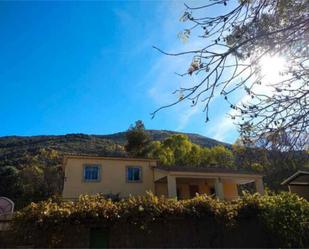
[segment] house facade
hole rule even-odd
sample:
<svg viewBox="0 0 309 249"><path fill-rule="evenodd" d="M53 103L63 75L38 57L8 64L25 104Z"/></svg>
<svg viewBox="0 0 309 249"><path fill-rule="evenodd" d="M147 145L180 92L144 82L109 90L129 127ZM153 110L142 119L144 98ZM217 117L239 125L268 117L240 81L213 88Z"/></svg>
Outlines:
<svg viewBox="0 0 309 249"><path fill-rule="evenodd" d="M309 200L309 171L298 171L286 179L281 183L281 185L288 186L289 192L298 194L300 196L308 200Z"/></svg>
<svg viewBox="0 0 309 249"><path fill-rule="evenodd" d="M145 195L148 190L159 196L163 195L170 198L186 199L194 197L196 193L203 194L213 195L221 199L230 200L238 198L238 185L254 182L256 187L256 191L263 195L264 191L262 175L249 173L241 173L233 170L209 168L181 167L180 166L166 167L158 166L156 160L148 159L124 158L85 156L65 156L63 166L65 174L63 193L63 199L76 199L82 194L96 194L100 193L104 195L118 195L121 197L127 197L131 195Z"/></svg>

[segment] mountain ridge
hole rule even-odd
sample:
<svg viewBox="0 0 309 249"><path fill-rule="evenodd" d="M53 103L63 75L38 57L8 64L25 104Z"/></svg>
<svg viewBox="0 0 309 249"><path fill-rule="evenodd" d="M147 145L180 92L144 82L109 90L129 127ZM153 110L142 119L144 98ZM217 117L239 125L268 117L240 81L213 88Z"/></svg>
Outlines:
<svg viewBox="0 0 309 249"><path fill-rule="evenodd" d="M98 134L76 133L71 133L60 135L32 135L28 136L20 135L16 135L0 136L0 147L6 140L10 140L11 143L30 140L39 141L44 141L44 139L51 140L62 138L100 138L105 139L112 140L121 144L125 144L126 140L125 133L126 135L126 131L120 131L122 132L117 132L109 134ZM223 142L219 141L215 139L204 136L197 133L192 133L180 132L169 130L158 130L150 129L145 131L151 136L151 140L157 140L161 141L167 138L168 136L176 134L183 134L188 136L191 141L198 144L202 146L208 146L223 145L230 146L230 144ZM9 143L5 144L8 145Z"/></svg>
<svg viewBox="0 0 309 249"><path fill-rule="evenodd" d="M76 154L80 155L83 154L103 156L127 156L124 147L126 140L126 131L102 135L77 133L74 133L62 135L46 135L24 136L6 136L0 137L0 166L10 165L18 167L24 164L26 156L36 156L41 149L50 149L58 151L61 154ZM224 145L228 147L231 145L197 134L191 133L187 133L165 130L145 130L149 135L151 140L157 140L161 141L174 134L186 134L192 142L204 147L212 147L218 145Z"/></svg>

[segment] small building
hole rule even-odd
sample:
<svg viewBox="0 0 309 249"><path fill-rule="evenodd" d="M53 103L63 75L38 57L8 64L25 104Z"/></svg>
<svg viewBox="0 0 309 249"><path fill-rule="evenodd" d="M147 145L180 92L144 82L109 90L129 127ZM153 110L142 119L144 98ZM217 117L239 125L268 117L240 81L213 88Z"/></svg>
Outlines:
<svg viewBox="0 0 309 249"><path fill-rule="evenodd" d="M309 171L297 171L296 173L284 180L281 184L282 185L288 186L289 191L293 193L295 193L302 197L303 197L308 200L309 200Z"/></svg>
<svg viewBox="0 0 309 249"><path fill-rule="evenodd" d="M84 156L66 156L64 160L63 167L65 175L63 194L63 199L76 199L82 194L90 194L117 195L121 197L127 197L131 195L145 195L148 190L159 196L164 196L172 198L186 199L194 197L197 193L202 194L214 195L221 199L230 200L238 198L238 185L254 182L256 187L256 191L263 195L264 191L262 175L245 172L241 172L228 169L188 167L177 166L165 167L157 165L157 160L147 159L108 157Z"/></svg>

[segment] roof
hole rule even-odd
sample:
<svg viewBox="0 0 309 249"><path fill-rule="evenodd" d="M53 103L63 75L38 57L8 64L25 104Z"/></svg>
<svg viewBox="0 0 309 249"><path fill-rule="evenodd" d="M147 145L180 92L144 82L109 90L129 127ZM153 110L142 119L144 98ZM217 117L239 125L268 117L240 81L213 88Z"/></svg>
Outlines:
<svg viewBox="0 0 309 249"><path fill-rule="evenodd" d="M281 184L282 185L308 185L309 187L309 171L298 171L291 176L284 180Z"/></svg>
<svg viewBox="0 0 309 249"><path fill-rule="evenodd" d="M230 169L221 167L207 167L185 166L167 166L157 165L156 168L162 170L166 171L183 172L190 172L211 173L217 173L238 174L242 174L259 176L263 176L263 174L251 171ZM91 155L66 155L64 156L64 160L63 167L67 160L68 159L92 159L113 160L135 161L157 162L157 160L153 159L146 158L142 158L120 157L110 157Z"/></svg>
<svg viewBox="0 0 309 249"><path fill-rule="evenodd" d="M258 175L260 175L262 176L263 174L251 171L241 170L230 169L226 168L206 167L195 167L189 166L191 167L185 166L158 166L155 168L167 171L188 172L192 172L211 173L219 173L238 174Z"/></svg>
<svg viewBox="0 0 309 249"><path fill-rule="evenodd" d="M64 155L63 160L62 167L64 170L65 164L66 164L68 159L87 159L104 160L114 160L131 161L136 161L151 162L155 162L155 164L157 160L151 159L136 158L126 157L110 157L91 155Z"/></svg>
<svg viewBox="0 0 309 249"><path fill-rule="evenodd" d="M87 155L64 155L64 158L67 159L97 159L114 160L118 160L135 161L146 161L155 162L158 160L146 158L141 158L123 157L111 157L105 156Z"/></svg>

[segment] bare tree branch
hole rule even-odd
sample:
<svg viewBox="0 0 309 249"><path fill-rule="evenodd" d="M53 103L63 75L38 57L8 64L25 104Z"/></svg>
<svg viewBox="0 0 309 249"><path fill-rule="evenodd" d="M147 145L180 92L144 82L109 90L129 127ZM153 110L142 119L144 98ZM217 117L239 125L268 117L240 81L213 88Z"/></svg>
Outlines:
<svg viewBox="0 0 309 249"><path fill-rule="evenodd" d="M206 116L206 122L209 121L209 106L215 95L219 93L232 109L229 114L239 127L240 132L244 140L248 143L258 143L268 147L284 150L289 148L304 149L309 145L309 56L309 2L305 0L243 0L235 7L217 16L203 16L202 12L210 13L214 7L228 6L232 1L218 0L210 0L208 5L193 7L186 5L186 10L179 20L192 23L192 27L183 31L182 36L187 39L195 29L199 29L201 33L198 37L205 39L206 43L204 47L176 53L168 53L156 47L153 48L166 55L173 56L193 55L192 60L187 72L177 74L188 79L193 75L203 75L202 80L191 87L178 89L173 93L181 93L180 98L170 104L164 105L156 110L151 114L153 118L162 109L169 108L189 99L192 107L202 102ZM263 75L263 58L286 57L286 67L276 79L268 82L267 75ZM232 103L229 99L229 95L235 92L240 96L247 95L247 97L242 97L243 101Z"/></svg>

